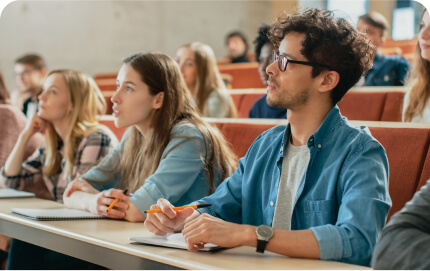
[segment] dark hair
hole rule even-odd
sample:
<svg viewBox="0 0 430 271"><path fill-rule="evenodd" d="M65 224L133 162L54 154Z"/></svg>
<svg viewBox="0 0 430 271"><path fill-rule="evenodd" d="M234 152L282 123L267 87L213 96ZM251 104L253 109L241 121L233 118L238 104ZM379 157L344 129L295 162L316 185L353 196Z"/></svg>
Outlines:
<svg viewBox="0 0 430 271"><path fill-rule="evenodd" d="M10 96L7 88L2 74L0 70L0 104L8 103L6 102L9 100Z"/></svg>
<svg viewBox="0 0 430 271"><path fill-rule="evenodd" d="M15 60L15 64L26 64L30 65L36 69L39 70L46 68L46 64L43 58L40 56L36 54L28 54L23 56L22 56Z"/></svg>
<svg viewBox="0 0 430 271"><path fill-rule="evenodd" d="M373 11L370 12L365 14L359 17L359 20L361 20L367 24L382 29L382 35L384 35L384 32L389 29L389 24L385 17L381 14L377 12Z"/></svg>
<svg viewBox="0 0 430 271"><path fill-rule="evenodd" d="M239 31L231 31L226 37L226 44L228 44L228 40L232 37L237 37L241 38L241 39L244 43L246 48L245 51L245 55L247 52L249 47L248 44L246 36L241 32Z"/></svg>
<svg viewBox="0 0 430 271"><path fill-rule="evenodd" d="M262 24L258 30L258 35L256 39L254 40L255 48L256 61L259 61L259 59L262 47L267 43L271 43L271 42L268 37L267 34L270 29L270 25L266 24Z"/></svg>
<svg viewBox="0 0 430 271"><path fill-rule="evenodd" d="M375 50L373 46L369 44L365 37L361 34L344 19L333 17L333 12L325 10L313 9L308 8L303 13L285 14L281 14L272 25L268 35L276 49L279 45L286 35L291 32L296 32L305 34L305 38L301 44L302 46L300 53L306 57L308 61L323 64L331 67L334 71L338 72L340 77L339 82L336 87L332 90L331 96L333 104L339 102L345 94L360 78L360 77L368 72L372 66ZM321 72L327 68L320 66L314 66L312 72L312 77L318 76Z"/></svg>

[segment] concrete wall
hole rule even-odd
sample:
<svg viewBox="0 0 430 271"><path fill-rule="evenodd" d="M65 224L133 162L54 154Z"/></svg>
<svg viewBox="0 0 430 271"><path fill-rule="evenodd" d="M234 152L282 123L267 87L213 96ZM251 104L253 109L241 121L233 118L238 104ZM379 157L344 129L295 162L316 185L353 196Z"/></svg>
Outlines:
<svg viewBox="0 0 430 271"><path fill-rule="evenodd" d="M224 42L225 34L231 30L240 29L247 35L251 45L261 22L272 22L272 1L266 1L75 1L21 1L10 3L3 11L0 18L0 68L4 75L9 89L12 90L16 87L14 79L13 68L14 61L18 56L30 52L37 52L46 58L49 69L64 68L73 68L92 75L96 73L118 71L121 58L137 52L159 51L173 56L180 45L193 41L199 41L209 44L214 50L217 58L223 58L226 53Z"/></svg>

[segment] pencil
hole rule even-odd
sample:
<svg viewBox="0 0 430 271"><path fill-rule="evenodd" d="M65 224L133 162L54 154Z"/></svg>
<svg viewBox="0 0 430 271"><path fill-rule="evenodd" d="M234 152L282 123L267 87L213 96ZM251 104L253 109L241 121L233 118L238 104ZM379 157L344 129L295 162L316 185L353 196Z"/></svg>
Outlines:
<svg viewBox="0 0 430 271"><path fill-rule="evenodd" d="M110 210L114 207L117 202L118 204L119 199L117 199L119 198L115 199L112 203L107 209L106 211L108 212ZM126 194L128 190L129 189L125 189L123 193L125 196Z"/></svg>
<svg viewBox="0 0 430 271"><path fill-rule="evenodd" d="M184 206L178 207L173 207L173 210L182 210L189 207L196 209L201 208L203 208L211 206L211 204L201 204L197 205ZM159 213L163 211L160 209L152 209L154 210L149 210L143 212L145 213Z"/></svg>

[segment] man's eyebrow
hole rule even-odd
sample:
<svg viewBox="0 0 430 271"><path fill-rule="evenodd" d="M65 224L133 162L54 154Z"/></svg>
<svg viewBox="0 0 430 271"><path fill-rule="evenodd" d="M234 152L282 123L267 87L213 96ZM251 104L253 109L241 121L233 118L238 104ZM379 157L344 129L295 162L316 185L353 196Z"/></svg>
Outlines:
<svg viewBox="0 0 430 271"><path fill-rule="evenodd" d="M297 58L290 54L286 53L279 53L280 56L284 56L288 58L293 60L297 59Z"/></svg>

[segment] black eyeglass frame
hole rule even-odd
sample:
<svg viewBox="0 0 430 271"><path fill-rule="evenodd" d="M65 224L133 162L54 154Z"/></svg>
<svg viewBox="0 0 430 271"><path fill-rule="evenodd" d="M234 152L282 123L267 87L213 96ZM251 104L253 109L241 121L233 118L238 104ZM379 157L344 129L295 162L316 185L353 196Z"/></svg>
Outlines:
<svg viewBox="0 0 430 271"><path fill-rule="evenodd" d="M333 70L330 66L323 64L312 62L308 62L292 60L288 59L286 56L278 54L274 49L272 52L272 64L276 59L276 55L278 58L277 57L278 63L278 67L281 72L283 72L286 70L288 63L298 64L310 66L314 67L317 66L328 68L329 70ZM282 59L285 59L285 65L283 64L282 63Z"/></svg>

